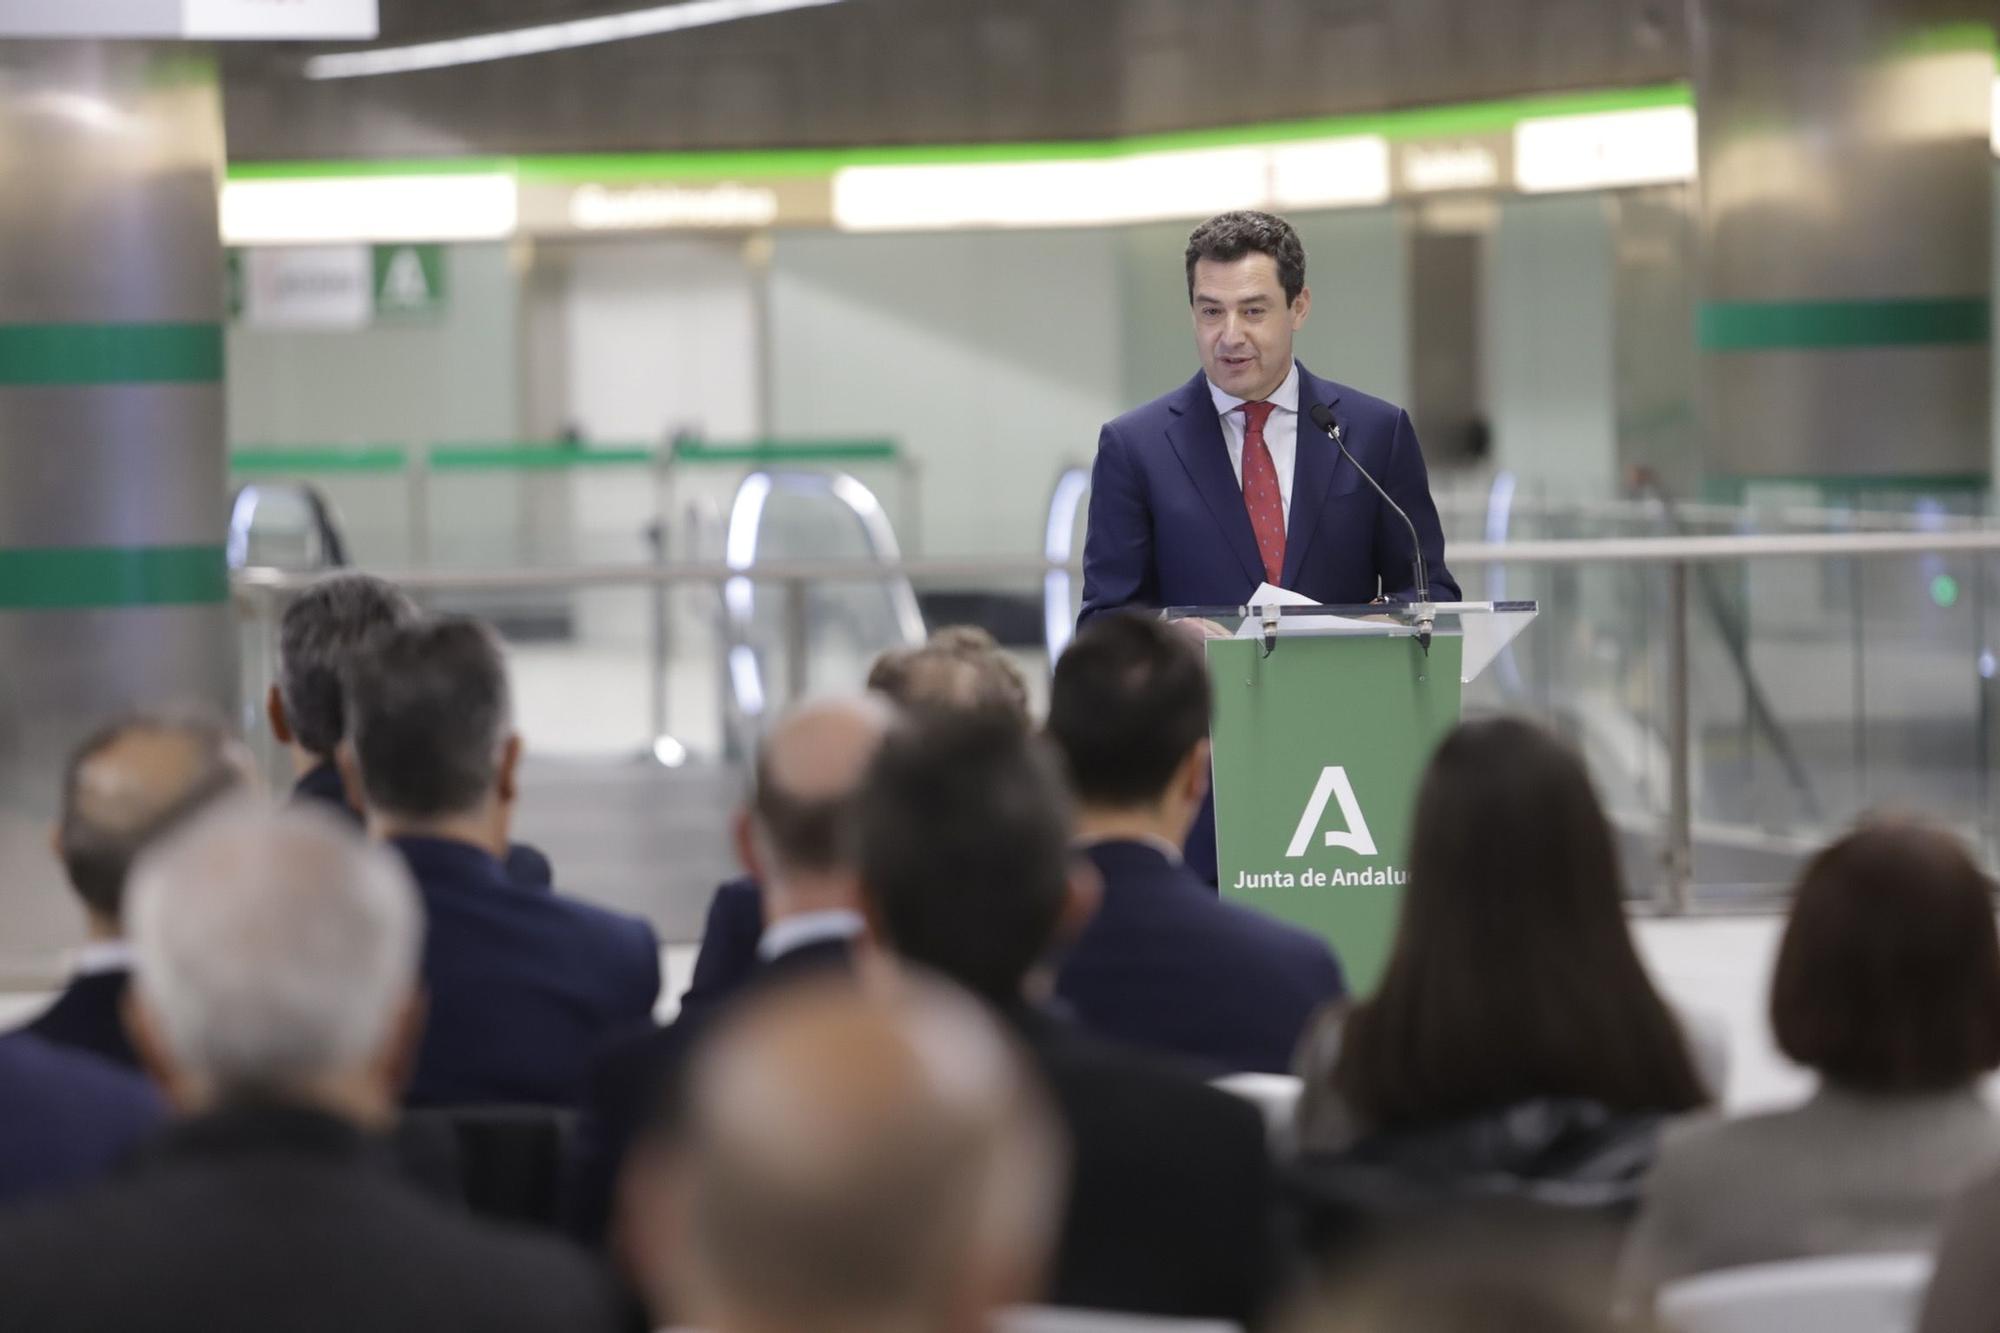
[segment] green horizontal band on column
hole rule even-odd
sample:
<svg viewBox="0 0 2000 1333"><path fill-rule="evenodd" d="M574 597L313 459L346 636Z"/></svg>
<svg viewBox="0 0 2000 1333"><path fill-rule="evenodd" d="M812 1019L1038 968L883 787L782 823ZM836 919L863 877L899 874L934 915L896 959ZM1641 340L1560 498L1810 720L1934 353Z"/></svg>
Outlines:
<svg viewBox="0 0 2000 1333"><path fill-rule="evenodd" d="M1985 344L1991 336L1991 304L1987 297L1832 301L1712 302L1700 305L1697 320L1699 346L1706 351L1817 350L1872 347Z"/></svg>
<svg viewBox="0 0 2000 1333"><path fill-rule="evenodd" d="M0 386L97 385L132 383L215 383L223 379L224 335L218 323L126 324L0 324Z"/></svg>
<svg viewBox="0 0 2000 1333"><path fill-rule="evenodd" d="M227 601L229 588L224 546L215 545L120 548L0 548L0 610L73 610L211 604Z"/></svg>

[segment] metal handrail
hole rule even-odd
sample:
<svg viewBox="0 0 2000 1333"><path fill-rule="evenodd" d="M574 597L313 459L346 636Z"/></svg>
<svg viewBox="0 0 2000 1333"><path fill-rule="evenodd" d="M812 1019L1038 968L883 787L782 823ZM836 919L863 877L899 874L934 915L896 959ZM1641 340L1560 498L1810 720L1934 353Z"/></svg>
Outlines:
<svg viewBox="0 0 2000 1333"><path fill-rule="evenodd" d="M1690 579L1697 567L1716 563L1781 559L1862 559L1946 553L2000 555L2000 527L1976 531L1716 536L1466 543L1449 547L1448 557L1461 565L1600 566L1655 566L1668 576L1666 738L1670 760L1669 811L1655 904L1666 913L1686 912L1691 904L1693 846ZM1033 557L958 559L767 561L736 569L723 561L482 570L420 570L386 575L412 592L434 592L707 585L720 587L735 579L786 585L786 595L797 600L811 584L899 577L915 583L1014 579L1039 584L1051 573L1078 574L1081 565ZM254 612L267 611L287 594L309 587L315 576L270 568L236 570L232 585Z"/></svg>
<svg viewBox="0 0 2000 1333"><path fill-rule="evenodd" d="M766 582L820 582L865 581L898 574L915 582L988 579L1039 579L1051 572L1079 572L1080 566L1031 557L925 558L886 562L860 560L766 561L738 570L723 562L638 563L491 569L382 571L383 576L413 591L438 591L668 585L721 583L738 576ZM2000 527L1971 532L1819 534L1542 540L1501 543L1459 543L1448 548L1448 559L1466 565L1493 563L1548 566L1583 566L1599 564L1695 564L1789 558L1865 558L1901 555L1964 553L2000 554ZM276 592L296 591L310 585L315 576L255 566L235 572L237 586Z"/></svg>

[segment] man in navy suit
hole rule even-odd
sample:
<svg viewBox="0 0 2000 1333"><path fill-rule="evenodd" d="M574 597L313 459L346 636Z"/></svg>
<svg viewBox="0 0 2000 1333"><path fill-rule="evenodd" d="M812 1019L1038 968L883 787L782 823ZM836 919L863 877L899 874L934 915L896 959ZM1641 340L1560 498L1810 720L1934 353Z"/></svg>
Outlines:
<svg viewBox="0 0 2000 1333"><path fill-rule="evenodd" d="M268 690L264 711L273 735L289 752L297 778L293 801L311 803L360 825L361 805L350 791L334 757L344 731L341 678L347 658L373 633L413 623L422 615L415 603L392 583L371 575L344 571L324 577L289 602L280 621L278 677ZM546 855L529 845L512 844L504 860L511 878L527 886L549 888L554 874Z"/></svg>
<svg viewBox="0 0 2000 1333"><path fill-rule="evenodd" d="M1157 619L1124 613L1096 619L1083 629L1055 667L1047 731L1064 753L1080 808L1077 838L1103 878L1101 906L1066 954L1056 988L1083 1025L1110 1039L1195 1059L1218 1072L1289 1072L1297 1040L1315 1009L1344 995L1342 971L1324 941L1248 908L1221 901L1183 862L1178 847L1207 789L1210 687L1195 645Z"/></svg>
<svg viewBox="0 0 2000 1333"><path fill-rule="evenodd" d="M130 951L123 934L123 899L129 870L139 853L211 803L231 793L261 788L252 756L221 725L204 719L134 716L107 725L76 747L65 770L55 843L67 877L84 910L90 939L77 953L74 975L52 1005L26 1027L45 1041L84 1050L135 1070L139 1063L124 1024L122 1009L130 978Z"/></svg>
<svg viewBox="0 0 2000 1333"><path fill-rule="evenodd" d="M583 1095L590 1051L609 1034L648 1023L660 985L658 942L646 923L515 881L504 866L522 744L511 728L507 679L499 645L487 626L466 617L443 617L379 632L353 655L345 699L349 744L341 750L350 789L363 792L371 829L397 847L413 872L426 909L423 972L430 1007L429 1022L407 1099L412 1105L519 1104L573 1106Z"/></svg>
<svg viewBox="0 0 2000 1333"><path fill-rule="evenodd" d="M1266 581L1324 604L1361 604L1375 599L1456 601L1460 590L1445 565L1443 536L1409 415L1392 404L1310 373L1293 356L1294 337L1311 312L1304 248L1292 226L1271 214L1232 211L1197 227L1186 250L1186 273L1201 371L1181 387L1103 426L1092 472L1080 623L1121 607L1240 606ZM1408 514L1424 550L1429 588L1417 589L1410 531L1311 419L1314 406L1329 409L1351 453ZM1188 834L1187 863L1212 885L1217 877L1212 805L1206 802Z"/></svg>
<svg viewBox="0 0 2000 1333"><path fill-rule="evenodd" d="M1459 590L1444 564L1443 538L1414 429L1406 413L1390 403L1314 375L1293 359L1293 341L1312 308L1303 247L1291 225L1269 214L1236 211L1210 220L1192 234L1186 253L1187 281L1202 372L1172 392L1105 425L1094 464L1085 553L1082 621L1123 606L1240 605L1265 581L1328 604L1360 604L1377 598L1455 600ZM1310 418L1315 404L1330 408L1350 451L1409 514L1424 548L1431 587L1415 588L1410 532Z"/></svg>
<svg viewBox="0 0 2000 1333"><path fill-rule="evenodd" d="M735 816L733 830L737 853L759 902L754 919L761 923L747 974L732 990L681 1012L672 1025L614 1042L598 1062L582 1124L572 1201L574 1230L586 1241L600 1238L610 1217L614 1179L636 1132L663 1100L676 1094L695 1045L723 1014L734 1011L749 995L812 976L846 974L864 927L852 832L853 807L863 774L896 716L890 702L869 695L804 704L781 718L759 745L749 801Z"/></svg>

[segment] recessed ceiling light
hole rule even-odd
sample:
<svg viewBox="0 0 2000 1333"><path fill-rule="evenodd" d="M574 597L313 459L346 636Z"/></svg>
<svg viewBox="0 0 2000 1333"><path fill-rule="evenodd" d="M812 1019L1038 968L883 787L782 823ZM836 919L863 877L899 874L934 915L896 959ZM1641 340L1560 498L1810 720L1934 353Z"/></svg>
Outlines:
<svg viewBox="0 0 2000 1333"><path fill-rule="evenodd" d="M843 0L687 0L677 3L590 18L535 25L466 37L310 57L303 68L307 78L321 80L372 76L435 69L518 57L662 34L837 3Z"/></svg>

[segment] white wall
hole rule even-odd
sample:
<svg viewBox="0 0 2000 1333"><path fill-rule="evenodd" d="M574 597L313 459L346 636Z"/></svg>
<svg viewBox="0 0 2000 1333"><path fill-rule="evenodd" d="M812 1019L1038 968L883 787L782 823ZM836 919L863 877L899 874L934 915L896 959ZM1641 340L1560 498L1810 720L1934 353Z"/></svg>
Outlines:
<svg viewBox="0 0 2000 1333"><path fill-rule="evenodd" d="M1485 362L1496 464L1562 494L1610 494L1616 482L1613 233L1603 197L1589 195L1501 200L1499 224L1489 242L1485 312Z"/></svg>
<svg viewBox="0 0 2000 1333"><path fill-rule="evenodd" d="M757 281L738 241L695 239L648 239L625 241L596 241L565 248L556 260L566 268L563 338L568 369L567 419L593 440L633 443L658 442L684 427L711 439L744 440L759 436L758 387Z"/></svg>
<svg viewBox="0 0 2000 1333"><path fill-rule="evenodd" d="M803 232L778 236L771 272L772 427L781 436L891 436L920 460L924 475L921 541L907 544L931 554L1031 553L1038 548L1040 523L1054 478L1064 461L1090 458L1099 425L1125 407L1116 236L1099 231L865 237Z"/></svg>
<svg viewBox="0 0 2000 1333"><path fill-rule="evenodd" d="M230 328L227 337L227 405L229 438L233 446L510 440L518 433L516 326L520 286L506 245L495 243L445 247L447 305L441 317L347 332Z"/></svg>

